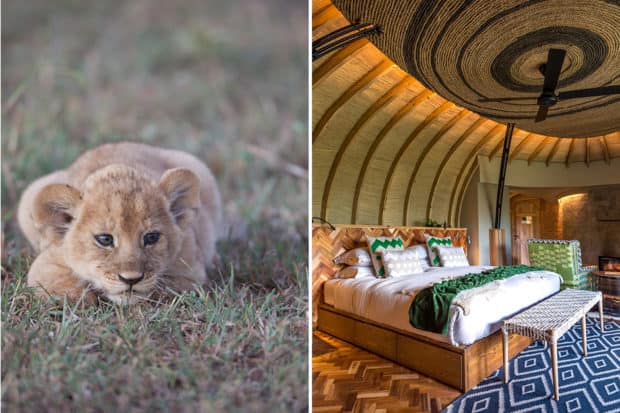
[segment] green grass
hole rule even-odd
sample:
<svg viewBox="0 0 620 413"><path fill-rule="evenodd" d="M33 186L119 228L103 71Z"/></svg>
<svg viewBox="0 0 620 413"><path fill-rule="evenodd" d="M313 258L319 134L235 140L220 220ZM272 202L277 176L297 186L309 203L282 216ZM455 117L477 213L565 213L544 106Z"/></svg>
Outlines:
<svg viewBox="0 0 620 413"><path fill-rule="evenodd" d="M307 4L282 1L262 3L149 0L90 2L63 0L54 3L31 1L3 3L2 134L2 406L7 411L305 411L307 407L307 275ZM222 264L208 273L209 281L201 291L169 295L158 302L123 308L104 302L92 307L66 304L61 298L39 299L24 284L33 253L19 232L13 215L20 195L29 182L50 171L67 166L84 151L100 144L126 139L186 150L208 162L221 187L227 219L234 229L218 246Z"/></svg>
<svg viewBox="0 0 620 413"><path fill-rule="evenodd" d="M236 280L234 271L230 270L203 290L177 295L172 293L162 302L123 307L104 302L96 306L70 305L61 298L39 299L26 287L24 273L18 271L2 290L3 406L9 411L182 411L303 411L307 406L306 368L307 302L300 292L306 290L305 270L297 272L298 282L272 288Z"/></svg>

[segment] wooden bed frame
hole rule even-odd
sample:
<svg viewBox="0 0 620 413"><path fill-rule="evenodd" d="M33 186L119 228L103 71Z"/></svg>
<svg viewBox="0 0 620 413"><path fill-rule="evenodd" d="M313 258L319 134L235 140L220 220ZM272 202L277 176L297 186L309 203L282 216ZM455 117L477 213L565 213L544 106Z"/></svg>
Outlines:
<svg viewBox="0 0 620 413"><path fill-rule="evenodd" d="M313 275L313 326L322 331L412 369L465 392L473 387L502 365L503 355L501 330L466 347L456 347L450 344L425 335L402 330L366 319L353 314L344 312L322 302L322 284L333 277L340 267L333 263L333 258L346 250L366 245L365 234L376 236L401 236L406 246L424 242L423 232L427 232L437 236L450 236L454 244L466 248L466 229L410 227L364 226L336 225L336 231L324 225L314 225L312 244L313 259L312 263ZM533 341L529 338L517 335L510 335L510 358L514 357Z"/></svg>

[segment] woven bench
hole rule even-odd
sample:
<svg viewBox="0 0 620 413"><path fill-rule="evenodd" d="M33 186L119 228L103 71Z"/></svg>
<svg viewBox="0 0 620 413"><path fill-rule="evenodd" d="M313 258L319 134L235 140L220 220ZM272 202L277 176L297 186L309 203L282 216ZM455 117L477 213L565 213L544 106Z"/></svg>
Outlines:
<svg viewBox="0 0 620 413"><path fill-rule="evenodd" d="M529 337L535 340L544 340L549 343L551 356L555 400L559 399L557 345L557 340L580 319L582 324L582 340L584 356L587 356L586 314L597 302L600 315L600 327L603 332L603 320L602 293L582 290L565 289L557 294L504 321L502 327L503 337L504 371L504 383L508 382L509 378L508 359L508 340L509 332Z"/></svg>

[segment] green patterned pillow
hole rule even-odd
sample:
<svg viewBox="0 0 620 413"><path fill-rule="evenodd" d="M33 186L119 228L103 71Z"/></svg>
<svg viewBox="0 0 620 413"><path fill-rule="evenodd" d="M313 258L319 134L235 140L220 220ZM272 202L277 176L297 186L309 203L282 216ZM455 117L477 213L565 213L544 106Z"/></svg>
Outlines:
<svg viewBox="0 0 620 413"><path fill-rule="evenodd" d="M431 263L431 266L440 266L440 261L439 252L437 247L442 246L448 246L448 247L453 245L450 237L440 238L442 237L436 237L425 233L424 235L429 255L429 259Z"/></svg>
<svg viewBox="0 0 620 413"><path fill-rule="evenodd" d="M399 237L373 237L367 236L371 259L373 263L377 277L381 278L386 276L385 269L382 260L381 251L404 251L404 245L403 240Z"/></svg>

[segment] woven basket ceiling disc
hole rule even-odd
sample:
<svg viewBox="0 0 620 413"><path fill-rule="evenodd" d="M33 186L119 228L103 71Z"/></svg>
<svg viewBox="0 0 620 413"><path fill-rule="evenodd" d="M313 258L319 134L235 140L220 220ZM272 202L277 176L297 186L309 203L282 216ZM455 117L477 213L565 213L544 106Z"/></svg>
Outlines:
<svg viewBox="0 0 620 413"><path fill-rule="evenodd" d="M501 1L425 0L334 0L335 4L350 21L380 24L384 34L371 38L379 49L428 88L446 99L486 117L503 123L512 122L519 128L535 133L561 137L584 137L601 135L620 130L620 94L564 100L551 107L546 120L534 124L538 106L536 100L541 93L544 77L539 68L547 59L548 50L555 47L567 51L556 92L620 84L620 1L564 0ZM486 98L530 98L511 102L479 102Z"/></svg>

